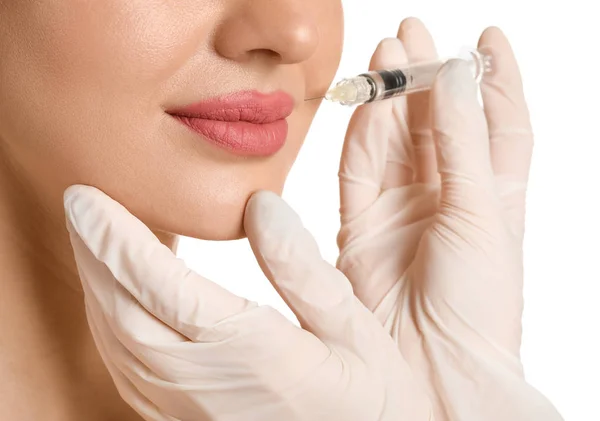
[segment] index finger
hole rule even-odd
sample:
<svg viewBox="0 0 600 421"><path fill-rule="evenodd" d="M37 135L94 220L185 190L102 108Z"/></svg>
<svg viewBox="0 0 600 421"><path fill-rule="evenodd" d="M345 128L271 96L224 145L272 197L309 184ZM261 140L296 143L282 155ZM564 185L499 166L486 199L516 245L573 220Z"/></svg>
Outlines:
<svg viewBox="0 0 600 421"><path fill-rule="evenodd" d="M346 132L339 172L340 196L340 211L342 223L350 221L374 203L379 196L385 184L404 185L412 182L412 164L408 145L410 138L404 116L406 105L406 98L400 97L384 101L380 101L361 105L353 113ZM401 42L396 38L386 38L379 43L371 59L369 70L378 70L400 67L407 62L406 54ZM399 139L394 145L390 143L389 138ZM394 162L388 162L390 155Z"/></svg>
<svg viewBox="0 0 600 421"><path fill-rule="evenodd" d="M74 185L65 190L65 212L70 223L69 230L80 239L92 255L94 259L79 259L78 264L86 276L85 282L92 284L91 291L95 292L117 287L106 283L116 281L130 293L147 311L175 330L193 341L200 341L207 329L227 318L253 308L256 304L233 294L189 269L183 260L176 257L169 248L160 242L150 229L121 205L96 188L88 186Z"/></svg>

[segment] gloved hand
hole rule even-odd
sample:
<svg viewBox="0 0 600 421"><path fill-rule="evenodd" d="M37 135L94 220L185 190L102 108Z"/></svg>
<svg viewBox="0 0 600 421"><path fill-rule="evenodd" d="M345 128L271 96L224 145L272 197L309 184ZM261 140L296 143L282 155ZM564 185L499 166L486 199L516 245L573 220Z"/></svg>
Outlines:
<svg viewBox="0 0 600 421"><path fill-rule="evenodd" d="M143 224L123 207L95 187L71 186L65 192L65 209L68 229L85 295L87 316L97 347L122 397L146 420L217 421L343 421L430 421L431 407L424 391L415 386L411 373L392 339L373 315L354 295L346 277L321 258L315 241L303 227L297 215L274 193L259 192L250 199L245 216L245 228L256 256L264 271L301 322L302 328L298 328L271 307L260 306L232 294L190 270Z"/></svg>
<svg viewBox="0 0 600 421"><path fill-rule="evenodd" d="M358 297L376 316L395 340L403 356L433 401L435 421L553 421L562 419L552 405L525 381L519 355L523 298L522 244L524 229L525 193L532 147L532 132L518 67L508 42L500 30L491 27L480 37L479 46L492 50L494 71L482 84L483 111L477 99L477 86L466 64L460 61L450 61L439 72L432 91L365 105L356 110L349 125L340 170L341 208L341 228L338 238L340 253L337 266L350 280ZM413 62L436 59L436 52L431 37L420 21L408 18L400 27L398 39L383 40L372 58L371 69L394 68Z"/></svg>

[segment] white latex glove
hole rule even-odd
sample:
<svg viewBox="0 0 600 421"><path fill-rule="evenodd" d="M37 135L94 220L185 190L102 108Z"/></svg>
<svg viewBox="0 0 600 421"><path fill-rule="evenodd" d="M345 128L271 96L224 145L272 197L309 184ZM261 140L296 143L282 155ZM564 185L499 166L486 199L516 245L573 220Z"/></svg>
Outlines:
<svg viewBox="0 0 600 421"><path fill-rule="evenodd" d="M250 199L245 216L245 229L262 268L299 319L303 328L298 328L271 307L260 306L232 294L190 270L143 224L123 207L95 187L71 186L65 192L65 209L68 228L84 292L88 321L99 351L123 399L147 420L284 421L430 421L431 406L424 392L417 387L393 340L369 310L355 297L346 276L321 259L315 240L303 227L297 215L275 193L259 192Z"/></svg>
<svg viewBox="0 0 600 421"><path fill-rule="evenodd" d="M442 68L432 91L365 105L355 111L348 130L340 170L341 205L340 256L337 265L349 278L359 299L372 310L396 342L403 356L428 392L433 404L435 421L553 421L562 419L551 403L525 381L519 355L523 298L522 246L524 227L525 195L533 138L518 67L508 42L500 30L490 27L481 37L479 46L491 47L495 72L481 87L485 110L478 104L476 84L464 61L452 61ZM432 38L419 20L409 19L401 25L398 38L381 42L371 62L371 69L402 67L408 62L435 59L436 53Z"/></svg>

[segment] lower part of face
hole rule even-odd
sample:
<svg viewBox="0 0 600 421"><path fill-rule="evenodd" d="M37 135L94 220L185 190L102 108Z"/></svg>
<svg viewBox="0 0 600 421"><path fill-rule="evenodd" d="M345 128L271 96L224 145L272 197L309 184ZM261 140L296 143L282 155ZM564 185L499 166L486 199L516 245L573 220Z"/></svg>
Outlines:
<svg viewBox="0 0 600 421"><path fill-rule="evenodd" d="M95 186L120 203L152 229L211 240L235 239L244 235L242 224L245 205L252 192L263 189L280 193L319 104L303 99L324 93L335 75L341 54L343 26L340 0L183 0L177 1L151 0L21 0L16 2L0 1L0 149L17 163L28 183L59 201L65 188L75 183ZM174 118L168 111L230 93L249 90L267 93L282 91L294 98L294 112L287 118L288 130L285 144L274 153L262 156L239 154L215 145Z"/></svg>

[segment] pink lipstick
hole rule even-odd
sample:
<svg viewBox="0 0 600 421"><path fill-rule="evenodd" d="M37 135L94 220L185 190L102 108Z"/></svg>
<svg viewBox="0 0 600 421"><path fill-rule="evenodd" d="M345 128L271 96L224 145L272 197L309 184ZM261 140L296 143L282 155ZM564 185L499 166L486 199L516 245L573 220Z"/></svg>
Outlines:
<svg viewBox="0 0 600 421"><path fill-rule="evenodd" d="M255 91L244 91L216 98L179 108L166 111L171 115L210 142L238 155L257 156L267 156L276 153L285 143L288 131L288 125L286 119L292 112L294 108L294 101L291 96L281 91L269 94L265 94Z"/></svg>

